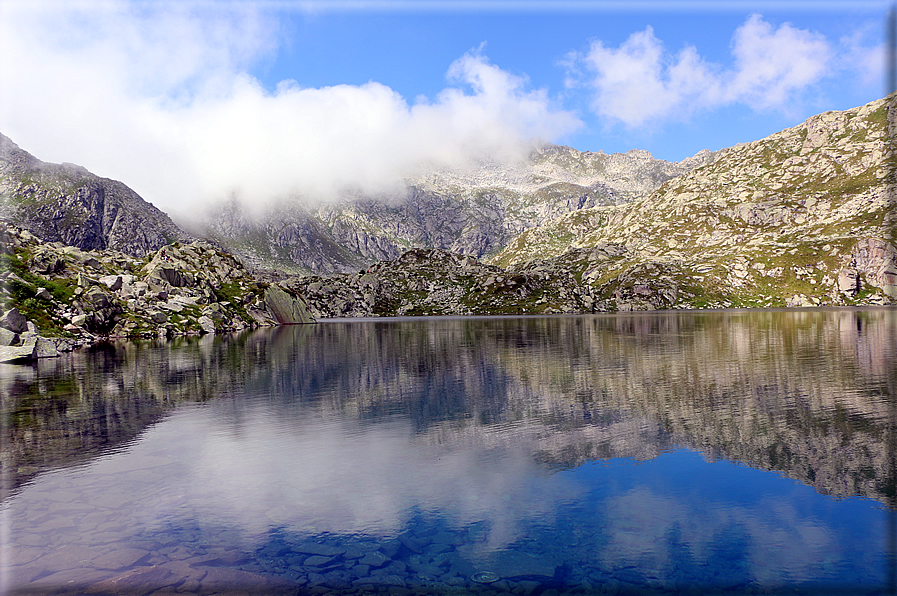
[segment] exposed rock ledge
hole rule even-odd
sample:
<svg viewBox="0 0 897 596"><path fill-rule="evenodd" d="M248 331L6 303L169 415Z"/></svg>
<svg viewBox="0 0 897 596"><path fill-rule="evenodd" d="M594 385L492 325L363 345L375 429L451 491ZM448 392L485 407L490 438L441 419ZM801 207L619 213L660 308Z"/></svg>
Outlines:
<svg viewBox="0 0 897 596"><path fill-rule="evenodd" d="M60 352L115 337L143 338L235 331L263 326L314 322L303 297L292 288L257 281L236 258L206 243L173 244L139 259L116 251L85 251L58 243L43 243L28 231L0 222L0 301L4 306L0 323L0 362L56 356Z"/></svg>
<svg viewBox="0 0 897 596"><path fill-rule="evenodd" d="M312 313L320 317L537 314L622 312L667 309L694 309L747 307L881 306L897 304L897 247L881 238L866 237L844 245L842 254L821 242L802 244L781 255L762 247L754 257L691 259L656 259L621 244L607 243L570 250L560 256L512 265L506 269L470 257L434 249L414 249L391 261L382 261L358 273L290 278L281 282L306 298Z"/></svg>

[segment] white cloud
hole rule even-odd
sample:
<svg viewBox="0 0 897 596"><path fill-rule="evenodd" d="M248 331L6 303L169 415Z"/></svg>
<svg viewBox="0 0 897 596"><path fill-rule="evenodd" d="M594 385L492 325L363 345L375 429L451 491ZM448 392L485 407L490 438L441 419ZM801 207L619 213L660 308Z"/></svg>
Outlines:
<svg viewBox="0 0 897 596"><path fill-rule="evenodd" d="M620 121L631 127L645 126L669 118L688 117L695 109L710 109L738 103L745 104L756 110L784 110L807 89L825 76L832 57L830 45L822 35L785 24L775 29L759 15L752 15L734 33L731 47L734 63L728 68L705 61L694 47L688 45L672 57L650 27L633 34L618 48L608 48L600 41L593 42L588 52L570 54L567 62L574 65L570 74L585 71L589 77L587 84L594 89L592 107L596 114L610 121Z"/></svg>
<svg viewBox="0 0 897 596"><path fill-rule="evenodd" d="M880 23L870 24L858 29L840 40L841 51L839 53L838 69L852 71L858 74L861 84L868 85L880 84L883 90L886 83L883 76L886 71L887 44L880 40L882 36Z"/></svg>
<svg viewBox="0 0 897 596"><path fill-rule="evenodd" d="M674 62L666 59L662 43L655 37L651 26L642 31L633 34L617 49L607 48L599 40L593 43L588 53L582 58L588 70L594 71L596 77L590 82L596 91L591 108L601 116L622 121L630 126L638 126L648 122L666 118L680 111L689 101L699 99L702 93L716 93L717 84L709 68L698 55L694 48L687 47L680 51Z"/></svg>
<svg viewBox="0 0 897 596"><path fill-rule="evenodd" d="M750 16L745 24L738 28L733 37L734 72L727 73L726 93L721 97L728 102L744 102L756 109L781 108L802 90L822 78L832 57L832 52L826 39L820 34L795 28L787 23L775 30L757 14Z"/></svg>
<svg viewBox="0 0 897 596"><path fill-rule="evenodd" d="M0 91L0 130L41 160L77 162L102 175L122 180L163 209L185 212L199 201L225 197L236 191L249 201L262 201L294 193L321 200L346 187L375 191L392 188L398 179L424 163L458 164L483 155L518 157L533 139L554 140L580 126L577 117L554 106L544 90L527 90L527 81L503 71L477 52L463 56L448 68L449 87L433 99L411 103L386 86L373 82L358 86L342 85L316 89L285 81L273 93L248 74L248 68L274 55L281 35L276 20L261 11L264 5L230 3L224 8L201 4L132 4L114 1L102 4L16 3L0 5L0 76L7 82Z"/></svg>
<svg viewBox="0 0 897 596"><path fill-rule="evenodd" d="M572 129L577 121L567 113L552 111L545 93L523 91L523 82L487 62L482 56L470 54L457 60L448 71L454 81L473 86L473 94L454 88L443 91L435 101L412 105L390 88L374 82L359 86L342 85L318 89L305 89L285 83L273 94L266 93L255 81L245 77L237 81L226 96L200 100L166 115L180 124L171 134L181 136L196 170L202 177L202 186L218 196L235 186L247 196L270 196L292 191L314 196L331 196L341 188L359 187L372 192L390 189L400 175L411 173L422 163L461 165L467 159L484 155L516 157L532 138L549 138Z"/></svg>

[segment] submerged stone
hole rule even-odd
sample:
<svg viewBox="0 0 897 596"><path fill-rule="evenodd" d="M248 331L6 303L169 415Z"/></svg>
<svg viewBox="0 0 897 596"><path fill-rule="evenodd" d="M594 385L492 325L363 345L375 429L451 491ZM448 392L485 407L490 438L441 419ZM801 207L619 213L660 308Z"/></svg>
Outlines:
<svg viewBox="0 0 897 596"><path fill-rule="evenodd" d="M325 566L334 561L334 557L319 555L312 555L305 560L303 564L307 566L317 567L321 567Z"/></svg>
<svg viewBox="0 0 897 596"><path fill-rule="evenodd" d="M392 560L384 554L378 551L374 551L367 554L358 560L360 564L367 565L371 567L382 567Z"/></svg>
<svg viewBox="0 0 897 596"><path fill-rule="evenodd" d="M333 546L324 544L319 544L310 542L307 542L291 547L292 552L311 555L317 555L329 557L334 557L342 554L346 552L346 548Z"/></svg>
<svg viewBox="0 0 897 596"><path fill-rule="evenodd" d="M480 571L474 574L470 577L474 582L486 584L492 583L497 581L499 577L496 573L489 571Z"/></svg>

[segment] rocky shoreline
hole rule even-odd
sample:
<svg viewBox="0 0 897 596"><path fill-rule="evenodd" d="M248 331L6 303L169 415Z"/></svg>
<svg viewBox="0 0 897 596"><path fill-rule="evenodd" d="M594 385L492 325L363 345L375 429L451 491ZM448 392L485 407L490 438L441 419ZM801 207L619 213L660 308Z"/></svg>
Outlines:
<svg viewBox="0 0 897 596"><path fill-rule="evenodd" d="M237 258L206 242L174 243L140 258L115 251L85 251L56 242L44 243L29 232L8 224L0 224L3 249L0 277L0 300L6 305L0 317L0 362L38 359L116 338L157 338L231 332L283 324L310 323L319 318L453 315L579 314L677 309L826 306L884 306L897 303L894 281L897 270L897 247L881 238L860 238L844 250L847 256L807 269L801 264L782 261L782 266L708 267L706 263L685 264L649 258L625 245L612 243L572 249L560 256L501 267L472 257L436 249L413 249L392 260L382 261L357 273L293 277L264 282ZM792 295L796 281L815 282L814 301Z"/></svg>
<svg viewBox="0 0 897 596"><path fill-rule="evenodd" d="M861 238L845 249L844 255L823 263L818 256L823 247L809 247L807 256L749 262L724 263L711 261L681 262L652 258L622 244L606 243L587 248L575 248L555 258L528 261L503 268L471 257L434 249L414 249L393 260L380 262L358 273L295 277L280 282L304 297L314 317L347 317L450 315L580 314L679 309L840 306L883 306L897 304L897 247L878 238Z"/></svg>
<svg viewBox="0 0 897 596"><path fill-rule="evenodd" d="M260 281L234 257L205 242L174 243L139 258L112 250L86 251L57 242L46 243L27 231L12 225L0 223L0 241L2 264L0 268L0 303L7 305L0 318L0 362L52 357L62 352L116 338L148 338L236 331L266 326L315 322L302 296L288 286Z"/></svg>

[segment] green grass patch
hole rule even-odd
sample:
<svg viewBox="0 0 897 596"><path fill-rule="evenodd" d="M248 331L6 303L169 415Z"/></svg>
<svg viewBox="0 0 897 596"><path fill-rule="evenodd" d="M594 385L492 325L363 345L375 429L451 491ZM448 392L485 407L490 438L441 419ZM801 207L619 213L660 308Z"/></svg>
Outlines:
<svg viewBox="0 0 897 596"><path fill-rule="evenodd" d="M870 114L866 116L866 120L871 124L880 127L887 128L887 104L883 103L882 105Z"/></svg>
<svg viewBox="0 0 897 596"><path fill-rule="evenodd" d="M50 302L37 296L35 285L17 280L8 280L8 289L12 297L12 306L16 307L22 315L37 326L40 333L45 336L67 337L71 335L59 326L59 322L53 319L51 315L53 307Z"/></svg>

